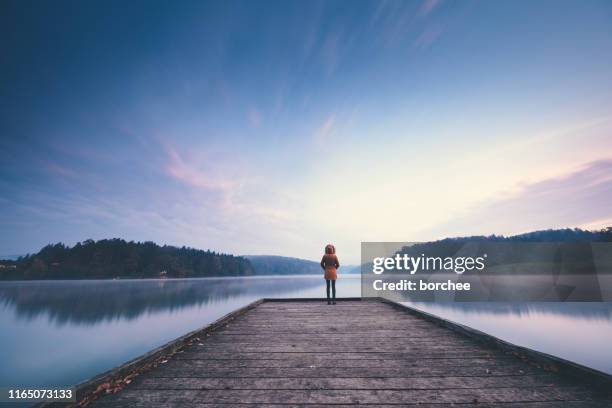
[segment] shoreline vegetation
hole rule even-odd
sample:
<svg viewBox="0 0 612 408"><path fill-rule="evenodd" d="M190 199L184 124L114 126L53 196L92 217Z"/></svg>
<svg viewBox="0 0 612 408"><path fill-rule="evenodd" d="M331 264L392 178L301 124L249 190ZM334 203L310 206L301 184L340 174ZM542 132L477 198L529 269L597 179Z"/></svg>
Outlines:
<svg viewBox="0 0 612 408"><path fill-rule="evenodd" d="M221 277L260 276L278 274L281 268L291 268L291 274L306 274L321 271L317 262L278 256L267 256L245 257L186 247L160 246L152 242L134 242L116 238L96 241L87 240L70 247L62 243L50 244L41 249L38 253L25 255L15 260L0 260L0 281L15 280L53 280L138 279Z"/></svg>
<svg viewBox="0 0 612 408"><path fill-rule="evenodd" d="M260 276L265 275L286 275L315 274L320 273L320 267L318 262L289 257L261 255L253 256L238 256L187 247L160 246L152 242L135 242L117 238L95 241L90 239L69 247L62 243L50 244L41 249L38 253L25 255L13 260L0 260L0 280L117 279L139 279ZM538 231L507 237L495 235L451 238L418 244L414 249L420 249L426 246L442 248L468 241L503 242L612 242L612 226L598 231L589 231L576 228ZM354 273L359 271L359 267L345 265L346 273Z"/></svg>

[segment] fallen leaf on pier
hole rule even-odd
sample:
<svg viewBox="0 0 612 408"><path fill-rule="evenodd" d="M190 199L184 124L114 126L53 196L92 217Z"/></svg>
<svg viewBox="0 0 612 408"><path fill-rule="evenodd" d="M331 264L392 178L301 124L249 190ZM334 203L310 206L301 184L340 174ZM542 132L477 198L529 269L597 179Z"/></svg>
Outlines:
<svg viewBox="0 0 612 408"><path fill-rule="evenodd" d="M95 393L102 392L100 391L105 390L109 388L110 387L110 383L106 382L107 383L100 384L96 389Z"/></svg>

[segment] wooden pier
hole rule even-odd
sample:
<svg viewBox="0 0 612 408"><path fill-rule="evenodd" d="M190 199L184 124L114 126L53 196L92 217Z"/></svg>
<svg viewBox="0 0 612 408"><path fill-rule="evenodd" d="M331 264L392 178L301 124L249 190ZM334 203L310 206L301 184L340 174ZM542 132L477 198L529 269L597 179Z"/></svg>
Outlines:
<svg viewBox="0 0 612 408"><path fill-rule="evenodd" d="M610 377L605 374L543 354L512 345L485 334L385 300L340 300L332 307L320 300L287 300L260 300L199 331L191 333L119 368L94 379L79 387L78 394L82 403L96 407L256 407L260 408L313 407L343 408L356 406L441 408L454 407L558 408L611 408L612 404Z"/></svg>

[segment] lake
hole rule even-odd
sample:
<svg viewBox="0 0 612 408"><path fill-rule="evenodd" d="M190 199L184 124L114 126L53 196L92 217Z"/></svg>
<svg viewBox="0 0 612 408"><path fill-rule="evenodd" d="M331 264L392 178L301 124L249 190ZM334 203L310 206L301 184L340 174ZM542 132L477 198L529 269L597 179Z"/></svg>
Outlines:
<svg viewBox="0 0 612 408"><path fill-rule="evenodd" d="M319 276L283 276L277 277L221 278L150 280L0 282L0 349L3 353L0 368L0 386L33 386L75 384L122 363L188 332L203 326L240 307L262 297L320 297L324 295L324 280ZM553 354L612 374L612 303L534 303L522 304L473 302L469 303L411 303L415 307L491 334L513 343ZM360 275L339 277L338 296L361 296Z"/></svg>

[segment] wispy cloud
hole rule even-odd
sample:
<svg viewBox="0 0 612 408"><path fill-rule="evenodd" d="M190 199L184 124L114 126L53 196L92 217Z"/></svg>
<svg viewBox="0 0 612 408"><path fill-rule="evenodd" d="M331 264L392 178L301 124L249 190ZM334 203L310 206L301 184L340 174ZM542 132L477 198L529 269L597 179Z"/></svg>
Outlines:
<svg viewBox="0 0 612 408"><path fill-rule="evenodd" d="M231 190L236 185L232 181L214 177L199 168L196 163L188 162L172 147L167 147L166 151L168 156L168 162L165 167L166 174L176 180L189 186L208 190L227 191Z"/></svg>
<svg viewBox="0 0 612 408"><path fill-rule="evenodd" d="M46 166L47 171L56 176L60 178L64 178L75 179L79 177L78 173L67 167L54 162L49 162Z"/></svg>
<svg viewBox="0 0 612 408"><path fill-rule="evenodd" d="M313 137L313 141L317 147L323 147L329 140L333 132L336 119L336 114L332 112L327 118L321 126L314 132Z"/></svg>
<svg viewBox="0 0 612 408"><path fill-rule="evenodd" d="M425 16L432 12L432 11L440 5L441 1L439 0L424 0L420 7L419 14L421 16Z"/></svg>
<svg viewBox="0 0 612 408"><path fill-rule="evenodd" d="M610 218L611 213L609 204L612 200L612 159L589 163L570 173L524 185L516 192L508 196L487 202L472 208L468 212L445 225L440 226L440 230L451 235L484 234L496 233L513 234L539 229L597 225Z"/></svg>
<svg viewBox="0 0 612 408"><path fill-rule="evenodd" d="M425 28L418 37L414 40L413 46L418 49L424 49L428 48L438 39L439 39L443 32L443 29L441 25L432 25Z"/></svg>
<svg viewBox="0 0 612 408"><path fill-rule="evenodd" d="M323 44L320 51L322 61L324 66L325 72L328 77L332 75L335 71L339 62L340 58L341 46L341 30L336 30L326 36ZM344 44L342 45L345 47L348 45Z"/></svg>
<svg viewBox="0 0 612 408"><path fill-rule="evenodd" d="M252 128L258 128L261 124L262 120L261 115L258 110L253 107L249 110L248 115L248 119L250 124Z"/></svg>
<svg viewBox="0 0 612 408"><path fill-rule="evenodd" d="M28 50L32 22L14 27L16 40L10 43L0 70L11 77L6 100L18 101L0 112L0 197L1 253L20 252L36 243L114 235L219 248L236 252L275 252L310 257L318 255L321 241L333 240L345 248L352 244L357 262L360 239L425 239L477 232L518 232L542 227L604 223L611 218L606 162L592 162L609 157L612 147L610 114L612 77L602 69L612 62L610 54L591 52L611 48L602 3L559 4L563 24L542 17L551 14L547 3L534 1L527 16L521 2L508 2L503 6L506 25L496 27L496 9L478 1L450 2L443 0L382 0L349 7L330 1L281 2L262 14L260 3L244 2L237 20L233 6L208 7L202 2L181 2L178 12L191 18L175 19L160 5L126 11L121 24L101 26L101 35L81 45L55 37L53 49L76 56L68 61L57 58L49 68L43 57ZM149 35L164 39L153 49L142 43L132 23L143 20L143 13L160 21ZM91 4L70 5L69 29L78 34L82 17L92 13ZM123 37L120 60L113 58L108 38ZM42 75L40 86L32 87L32 68L41 66L54 75ZM543 54L532 38L545 38L551 52ZM53 30L54 18L39 21L39 31ZM115 17L101 4L95 14L109 21ZM333 177L335 193L330 198L329 183ZM64 16L66 7L57 6L54 11ZM74 84L70 88L54 86L63 82ZM95 64L86 55L100 55ZM18 58L25 52L34 59Z"/></svg>
<svg viewBox="0 0 612 408"><path fill-rule="evenodd" d="M252 228L262 231L272 227L276 228L284 224L295 220L295 214L287 207L286 199L281 199L281 192L266 185L266 181L253 174L249 176L234 173L226 177L217 175L224 172L223 167L226 160L219 160L207 164L197 160L189 160L172 147L166 147L168 162L166 166L166 174L176 181L191 188L190 190L176 193L179 200L183 201L184 213L176 216L184 221L190 217L197 223L208 224L214 224L213 219L221 223L218 232L222 230L226 235L225 240L231 239L232 229L243 231ZM203 220L199 213L204 207L206 213ZM258 227L248 227L254 225Z"/></svg>

